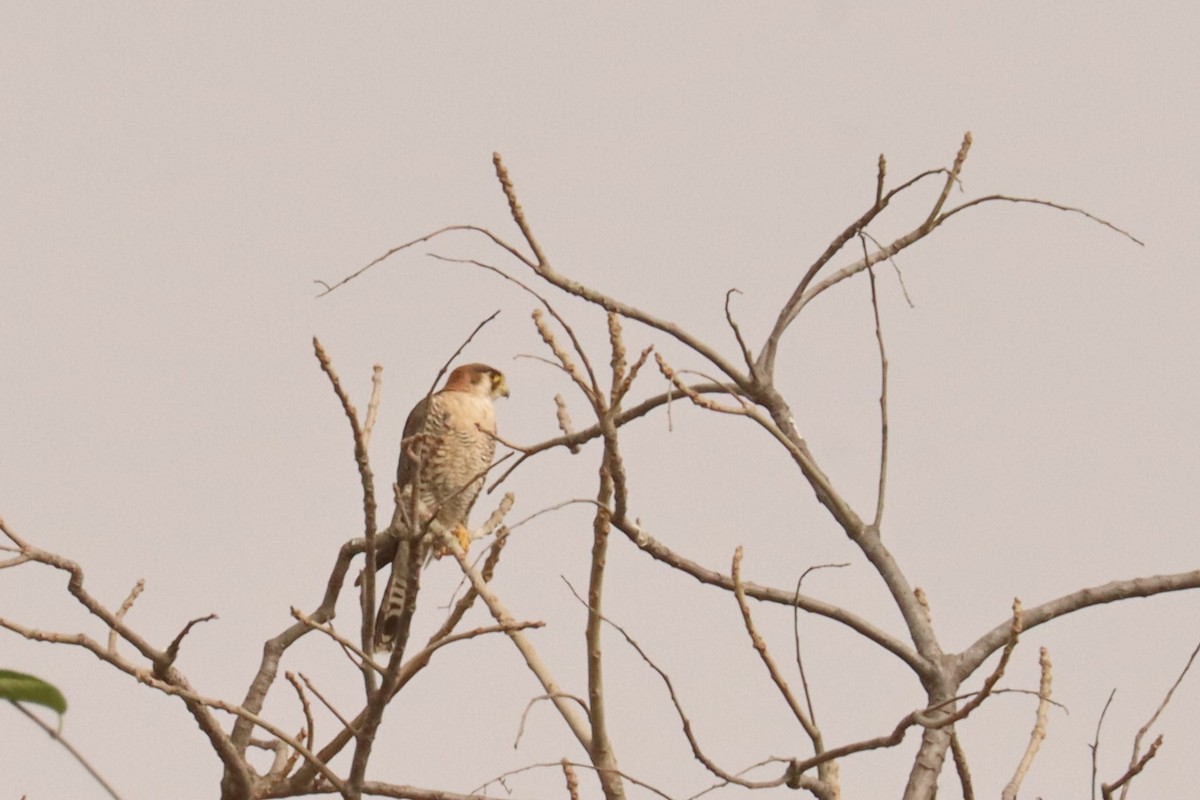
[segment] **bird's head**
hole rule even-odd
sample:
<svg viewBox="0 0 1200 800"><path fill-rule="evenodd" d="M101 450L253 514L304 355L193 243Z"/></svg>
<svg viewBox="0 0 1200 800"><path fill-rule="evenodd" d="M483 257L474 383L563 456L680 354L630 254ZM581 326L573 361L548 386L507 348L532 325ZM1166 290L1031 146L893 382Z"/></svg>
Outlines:
<svg viewBox="0 0 1200 800"><path fill-rule="evenodd" d="M482 364L474 363L457 367L450 374L445 386L447 391L462 391L491 399L510 396L505 377L498 369Z"/></svg>

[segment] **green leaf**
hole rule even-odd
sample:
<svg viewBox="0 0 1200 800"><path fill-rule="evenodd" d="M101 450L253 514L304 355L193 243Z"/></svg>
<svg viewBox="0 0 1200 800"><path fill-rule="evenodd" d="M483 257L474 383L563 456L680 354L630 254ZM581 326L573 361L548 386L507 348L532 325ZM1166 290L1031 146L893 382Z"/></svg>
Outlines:
<svg viewBox="0 0 1200 800"><path fill-rule="evenodd" d="M64 714L67 708L67 703L62 693L54 686L34 676L9 670L0 670L0 698L16 702L28 702L48 707L60 714Z"/></svg>

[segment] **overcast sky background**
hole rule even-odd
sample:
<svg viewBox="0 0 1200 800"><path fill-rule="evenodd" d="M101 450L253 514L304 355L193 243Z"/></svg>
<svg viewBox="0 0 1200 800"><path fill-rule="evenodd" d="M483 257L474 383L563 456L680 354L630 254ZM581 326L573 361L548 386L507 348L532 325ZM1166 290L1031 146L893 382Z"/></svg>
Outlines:
<svg viewBox="0 0 1200 800"><path fill-rule="evenodd" d="M498 408L502 435L526 443L555 434L553 393L565 393L581 423L586 409L555 370L516 354L545 354L529 319L530 298L490 274L425 258L426 251L517 266L479 240L458 234L395 258L322 300L313 279L337 280L396 244L450 223L475 223L517 240L491 168L491 151L502 152L532 224L559 271L690 328L732 358L736 351L720 310L725 290L755 349L806 265L873 200L876 157L887 154L891 183L950 163L966 130L975 136L959 199L1000 191L1081 206L1141 237L1144 248L1080 217L1032 207L989 205L964 214L898 259L914 308L907 307L892 269L878 272L891 370L892 465L883 534L914 584L926 589L944 647L957 652L1006 617L1014 595L1028 605L1107 580L1196 568L1200 276L1195 256L1200 11L1193 4L1015 3L964 6L811 3L736 4L355 4L6 4L0 11L0 376L0 516L30 541L83 563L93 592L116 607L139 577L148 586L127 621L164 647L189 617L220 615L188 636L179 664L202 693L240 701L266 639L288 625L288 606L315 608L339 544L361 532L361 504L347 423L311 352L317 334L362 409L373 362L384 365L384 398L372 448L381 493L392 475L404 416L472 326L497 308L503 311L463 356L506 371L513 396ZM680 404L626 429L633 513L661 540L708 567L724 569L741 543L747 579L789 588L806 566L848 560L850 567L809 577L807 591L903 632L879 581L819 506L784 453L744 420L709 416ZM1179 595L1095 609L1027 633L1004 685L1036 689L1038 646L1051 649L1057 710L1022 797L1087 797L1095 723L1110 689L1118 688L1101 749L1101 780L1120 775L1133 738L1200 639L1200 596ZM706 751L727 769L809 751L747 643L733 598L655 565L624 539L613 539L607 608L673 677ZM390 710L371 778L464 792L513 767L583 755L549 705L536 705L514 752L521 712L540 691L509 642L495 636L445 650ZM0 667L35 673L62 687L71 705L63 729L127 798L214 798L220 766L180 702L144 689L86 654L1 636ZM794 325L779 355L778 376L817 459L862 515L872 507L878 452L878 367L867 282L857 278L827 293ZM567 689L584 695L583 611L559 577L586 586L591 515L576 505L518 529L495 584L517 617L548 622L533 638ZM805 618L801 629L818 718L831 745L884 733L923 700L912 673L835 625ZM659 679L609 633L610 717L622 769L679 798L711 783L691 758ZM0 708L0 796L102 798L76 763L12 710ZM960 727L981 797L996 797L1019 759L1033 721L1033 698L998 695ZM1167 743L1134 788L1134 797L1190 796L1200 780L1200 676L1191 677L1160 724ZM47 569L0 572L0 614L51 629L103 635ZM576 457L551 452L513 475L514 520L560 500L594 494L595 444ZM843 762L845 797L897 797L918 736L898 748ZM287 658L349 712L361 683L334 646L313 636ZM445 561L428 572L415 635L435 630L457 572ZM932 183L870 228L883 241L914 226L936 193ZM779 660L790 664L791 613L756 605L757 618ZM557 769L511 778L513 797L565 797ZM679 368L704 368L663 337L628 324L630 349L653 343ZM604 346L603 316L560 299L587 343ZM266 711L289 730L303 725L291 688L278 687ZM636 396L662 391L662 378L648 369ZM355 629L350 593L337 623ZM942 792L959 796L950 768Z"/></svg>

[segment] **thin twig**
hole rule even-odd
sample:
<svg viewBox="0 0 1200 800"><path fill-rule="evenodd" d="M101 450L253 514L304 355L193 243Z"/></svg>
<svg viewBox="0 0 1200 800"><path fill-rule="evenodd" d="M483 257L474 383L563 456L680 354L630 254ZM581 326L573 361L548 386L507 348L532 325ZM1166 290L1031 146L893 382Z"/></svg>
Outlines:
<svg viewBox="0 0 1200 800"><path fill-rule="evenodd" d="M10 701L15 708L32 721L54 740L64 747L68 752L114 800L122 800L119 794L73 745L63 737L61 733L50 726L20 703L15 701Z"/></svg>
<svg viewBox="0 0 1200 800"><path fill-rule="evenodd" d="M364 446L368 446L376 419L381 397L381 388L383 367L379 364L374 364L372 372L372 389L363 426L363 438Z"/></svg>
<svg viewBox="0 0 1200 800"><path fill-rule="evenodd" d="M1102 784L1101 788L1103 800L1112 800L1112 792L1119 788L1124 789L1134 777L1141 773L1150 760L1155 757L1163 742L1163 737L1159 735L1144 755L1128 768L1124 774L1114 782Z"/></svg>
<svg viewBox="0 0 1200 800"><path fill-rule="evenodd" d="M374 479L367 448L367 440L356 410L333 367L331 360L318 338L313 336L314 351L323 371L327 375L351 426L356 466L358 470L362 489L366 564L360 594L361 632L362 649L366 650L372 646L374 634L376 595L375 588L377 523ZM376 673L364 666L362 670L365 693L369 695L376 689ZM379 385L375 384L372 394L373 398Z"/></svg>
<svg viewBox="0 0 1200 800"><path fill-rule="evenodd" d="M1133 752L1129 763L1131 767L1137 762L1142 741L1150 729L1169 704L1175 692L1186 676L1200 651L1200 643L1192 652L1180 673L1149 720L1140 728L1135 736L1133 746ZM1121 792L1121 800L1125 800L1128 793L1128 782Z"/></svg>
<svg viewBox="0 0 1200 800"><path fill-rule="evenodd" d="M726 785L733 784L752 789L769 788L782 785L785 781L782 777L766 781L751 781L741 778L739 774L729 773L704 753L694 733L690 719L683 708L672 681L667 673L654 662L640 645L628 632L625 628L602 614L601 619L620 633L627 642L650 668L656 672L664 683L681 724L683 732L692 750L694 758ZM560 576L578 602L587 607L587 602L564 576Z"/></svg>
<svg viewBox="0 0 1200 800"><path fill-rule="evenodd" d="M776 685L793 714L812 742L816 754L820 755L824 749L822 736L819 729L798 702L770 653L765 642L755 628L741 578L741 565L743 554L743 547L737 546L732 560L731 575L734 591L745 626L754 648L765 665L772 680Z"/></svg>
<svg viewBox="0 0 1200 800"><path fill-rule="evenodd" d="M815 714L811 695L802 658L799 630L800 592L803 580L812 572L820 569L835 568L842 568L850 566L848 562L818 565L807 567L797 580L795 591L796 603L792 606L793 616L793 627L795 658L800 676L809 718L816 724Z"/></svg>
<svg viewBox="0 0 1200 800"><path fill-rule="evenodd" d="M116 619L122 621L130 610L138 597L144 591L145 585L144 579L139 579L126 598L118 609L115 614ZM107 645L109 651L115 653L117 644L118 636L116 629L110 628Z"/></svg>
<svg viewBox="0 0 1200 800"><path fill-rule="evenodd" d="M308 677L302 673L298 675L308 689L342 725L346 729L353 730L353 725L338 710L316 687Z"/></svg>
<svg viewBox="0 0 1200 800"><path fill-rule="evenodd" d="M1090 796L1091 800L1095 800L1096 796L1098 765L1098 752L1100 741L1100 735L1104 719L1114 698L1116 691L1116 687L1111 691L1103 707L1097 723L1096 729L1093 742L1090 747L1091 751L1091 791Z"/></svg>
<svg viewBox="0 0 1200 800"><path fill-rule="evenodd" d="M332 284L322 280L313 281L324 287L324 291L320 293L318 297L326 295L361 275L376 265L396 254L420 243L429 241L447 232L463 231L481 234L519 260L528 265L533 266L517 249L495 235L487 229L471 225L450 225L438 229L430 233L394 247L351 274Z"/></svg>
<svg viewBox="0 0 1200 800"><path fill-rule="evenodd" d="M439 370L434 379L426 396L433 394L442 378L456 358L461 354L480 331L500 314L502 310L498 309L480 322L445 362Z"/></svg>
<svg viewBox="0 0 1200 800"><path fill-rule="evenodd" d="M880 526L884 509L887 481L889 441L888 388L888 362L882 330L875 275L872 269L868 268L869 285L880 364L881 379L879 400L880 412L880 451L876 508L873 523L877 530ZM865 236L859 236L865 260L868 256Z"/></svg>
<svg viewBox="0 0 1200 800"><path fill-rule="evenodd" d="M291 684L294 688L301 703L306 725L306 739L311 747L315 742L315 723L310 703L305 693L300 681L295 674L290 671L285 671L285 677Z"/></svg>

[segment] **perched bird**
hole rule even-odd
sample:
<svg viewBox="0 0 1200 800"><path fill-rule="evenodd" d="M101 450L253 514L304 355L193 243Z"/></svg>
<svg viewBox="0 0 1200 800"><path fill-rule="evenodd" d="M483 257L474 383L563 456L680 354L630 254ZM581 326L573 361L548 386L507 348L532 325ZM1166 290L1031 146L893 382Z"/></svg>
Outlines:
<svg viewBox="0 0 1200 800"><path fill-rule="evenodd" d="M397 478L399 490L397 509L393 519L399 541L389 580L382 597L375 627L375 650L392 651L401 626L413 547L418 548L417 558L427 564L440 531L454 534L466 549L469 542L468 517L494 457L496 428L493 399L510 395L503 373L489 366L475 363L457 367L450 374L443 389L424 398L411 410L404 428ZM412 519L414 490L416 495L416 520Z"/></svg>

